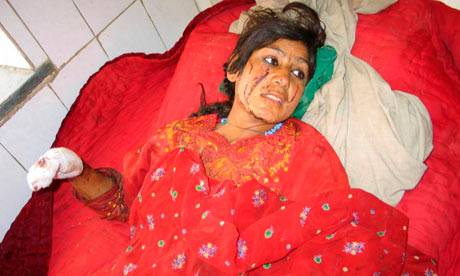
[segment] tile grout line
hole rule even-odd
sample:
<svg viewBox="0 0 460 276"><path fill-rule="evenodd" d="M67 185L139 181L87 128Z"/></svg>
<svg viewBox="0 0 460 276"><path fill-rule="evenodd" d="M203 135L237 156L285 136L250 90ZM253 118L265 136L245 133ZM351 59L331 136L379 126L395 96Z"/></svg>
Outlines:
<svg viewBox="0 0 460 276"><path fill-rule="evenodd" d="M112 20L103 28L96 34L96 38L99 38L100 34L103 32L113 23L133 5L137 0L135 0L131 3L125 8Z"/></svg>
<svg viewBox="0 0 460 276"><path fill-rule="evenodd" d="M74 6L89 29L93 36L93 38L86 43L72 56L63 64L62 64L60 68L57 68L56 73L57 76L63 68L69 63L86 48L89 44L95 40L96 40L98 44L99 44L108 60L110 60L110 57L106 51L102 44L98 38L99 34L101 33L118 18L128 9L134 4L136 0L134 1L129 5L118 15L104 28L100 31L98 35L96 35L94 31L89 24L76 3L72 0L72 2ZM54 93L57 98L61 103L68 112L70 110L69 109L64 103L57 93L51 85L51 83L46 84L50 90Z"/></svg>
<svg viewBox="0 0 460 276"><path fill-rule="evenodd" d="M103 32L114 22L127 10L138 0L135 0L131 3L125 8L113 19L103 28L96 34L91 27L74 1L75 0L72 0L73 3L77 9L84 21L87 25L94 36L96 40L101 47L108 60L111 60L111 58L102 44L99 39L100 34ZM83 48L87 46L85 44L85 46ZM91 39L90 43L92 41Z"/></svg>
<svg viewBox="0 0 460 276"><path fill-rule="evenodd" d="M86 43L76 52L69 58L58 68L58 67L54 65L55 69L56 67L55 74L56 76L64 69L67 64L68 64L78 55L94 40L95 40L95 37L94 37L91 39ZM48 82L51 83L52 81ZM54 78L53 79L54 81Z"/></svg>
<svg viewBox="0 0 460 276"><path fill-rule="evenodd" d="M28 171L19 161L5 146L1 143L0 142L0 146L15 160L23 170L27 173Z"/></svg>
<svg viewBox="0 0 460 276"><path fill-rule="evenodd" d="M107 59L107 61L110 61L111 60L110 56L109 56L101 42L98 37L95 37L95 39L101 48L105 55Z"/></svg>
<svg viewBox="0 0 460 276"><path fill-rule="evenodd" d="M33 33L29 28L22 18L10 2L10 0L5 0L7 4L8 4L20 21L21 22L32 37L43 52L50 61L51 61L50 57ZM21 50L22 52L22 49ZM35 66L34 67L35 69Z"/></svg>
<svg viewBox="0 0 460 276"><path fill-rule="evenodd" d="M199 7L198 6L196 2L196 0L191 0L195 3L194 4L197 9L198 13L200 13L201 12Z"/></svg>
<svg viewBox="0 0 460 276"><path fill-rule="evenodd" d="M47 85L48 87L54 94L66 110L68 113L69 109L68 107L67 107L59 96L49 83Z"/></svg>
<svg viewBox="0 0 460 276"><path fill-rule="evenodd" d="M141 3L151 22L161 41L165 49L166 52L168 49L168 48L165 43L163 39L154 22L150 14L146 8L144 3L143 0L139 0Z"/></svg>
<svg viewBox="0 0 460 276"><path fill-rule="evenodd" d="M88 27L93 35L93 39L91 39L89 43L83 46L82 49L84 48L95 39L101 47L104 53L109 60L110 58L108 54L103 46L100 42L96 34L87 21L83 14L74 0L72 0L72 2L75 7L85 23ZM70 58L69 61L75 57L80 51L78 51L75 55Z"/></svg>

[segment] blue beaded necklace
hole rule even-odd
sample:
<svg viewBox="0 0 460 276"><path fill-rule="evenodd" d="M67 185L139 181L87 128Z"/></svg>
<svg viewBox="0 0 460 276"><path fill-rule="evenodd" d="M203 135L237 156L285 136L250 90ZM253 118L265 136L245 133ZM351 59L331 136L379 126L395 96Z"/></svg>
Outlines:
<svg viewBox="0 0 460 276"><path fill-rule="evenodd" d="M273 128L269 130L264 132L264 136L267 136L275 133L282 127L283 123L284 122L279 122L281 123L277 123ZM221 120L221 124L223 125L227 123L227 118L222 118ZM234 126L241 129L244 129L252 131L257 132L257 131L251 129L245 128L240 127L232 124Z"/></svg>

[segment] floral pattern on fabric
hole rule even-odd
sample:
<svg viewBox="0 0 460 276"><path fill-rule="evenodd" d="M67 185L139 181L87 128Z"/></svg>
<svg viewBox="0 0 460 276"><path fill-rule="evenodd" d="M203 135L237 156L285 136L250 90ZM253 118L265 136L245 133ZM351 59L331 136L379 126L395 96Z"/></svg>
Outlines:
<svg viewBox="0 0 460 276"><path fill-rule="evenodd" d="M196 186L196 190L199 192L203 192L207 191L206 185L205 184L203 180L200 180L199 185Z"/></svg>
<svg viewBox="0 0 460 276"><path fill-rule="evenodd" d="M315 255L313 259L314 259L315 263L320 264L322 261L322 255L320 254L316 255Z"/></svg>
<svg viewBox="0 0 460 276"><path fill-rule="evenodd" d="M358 213L357 212L353 212L352 214L353 218L353 221L350 222L351 225L355 227L358 225L359 221Z"/></svg>
<svg viewBox="0 0 460 276"><path fill-rule="evenodd" d="M274 228L275 227L271 226L269 228L265 230L264 235L266 239L268 239L272 237L275 231L274 232Z"/></svg>
<svg viewBox="0 0 460 276"><path fill-rule="evenodd" d="M304 227L307 219L307 217L309 213L311 208L307 207L303 207L303 208L300 214L300 223L302 227Z"/></svg>
<svg viewBox="0 0 460 276"><path fill-rule="evenodd" d="M225 194L226 189L224 188L220 189L216 194L213 194L213 197L220 197Z"/></svg>
<svg viewBox="0 0 460 276"><path fill-rule="evenodd" d="M343 251L348 254L355 255L358 253L362 253L365 246L364 247L364 242L359 242L353 241L355 242L347 242L344 246L344 247Z"/></svg>
<svg viewBox="0 0 460 276"><path fill-rule="evenodd" d="M158 181L164 174L164 168L158 168L152 175L151 180L154 181Z"/></svg>
<svg viewBox="0 0 460 276"><path fill-rule="evenodd" d="M243 259L246 257L246 253L248 249L246 245L246 242L240 238L237 243L238 254L238 258Z"/></svg>
<svg viewBox="0 0 460 276"><path fill-rule="evenodd" d="M212 258L216 252L217 251L217 247L214 245L210 243L206 244L203 244L199 250L199 255L207 259L208 258Z"/></svg>
<svg viewBox="0 0 460 276"><path fill-rule="evenodd" d="M184 266L186 262L185 258L186 260L185 254L181 253L183 254L178 254L176 258L175 257L172 263L172 268L175 269L182 269Z"/></svg>
<svg viewBox="0 0 460 276"><path fill-rule="evenodd" d="M130 227L130 237L132 240L134 236L136 231L136 226L134 225Z"/></svg>
<svg viewBox="0 0 460 276"><path fill-rule="evenodd" d="M128 275L129 273L135 271L133 270L137 268L138 267L134 264L130 263L130 264L124 266L123 273L124 275Z"/></svg>
<svg viewBox="0 0 460 276"><path fill-rule="evenodd" d="M199 165L195 163L191 166L191 167L190 171L193 175L197 173L199 170Z"/></svg>
<svg viewBox="0 0 460 276"><path fill-rule="evenodd" d="M280 166L272 176L265 174L275 164L281 165L278 159L272 161L273 151L265 152L265 169L260 171L252 169L238 171L240 182L225 178L227 166L219 167L215 162L224 151L231 150L226 156L232 165L249 164L254 150L260 144L267 145L265 138L260 137L260 143L251 144L249 139L237 145L219 144L213 135L209 133L210 144L205 142L205 148L193 150L186 146L168 149L168 153L152 161L145 175L145 181L139 194L143 201L134 200L131 207L130 224L138 229L131 240L130 249L121 254L113 267L114 271L123 272L126 264L136 264L136 269L130 272L134 275L148 275L154 271L155 275L284 275L307 275L315 273L319 275L330 275L340 271L355 275L358 270L370 274L387 269L404 273L403 255L407 252L406 237L408 221L399 211L382 203L370 195L360 190L350 190L347 186L347 180L340 163L325 143L325 151L322 156L309 154L323 138L317 135L302 144L303 156L312 156L312 160L303 160L303 164L292 163L289 168ZM271 142L281 143L290 142L281 135L286 135L296 141L297 137L290 134L284 126L279 133L270 135ZM150 181L152 176L160 168L165 169L157 181ZM418 269L424 273L425 269L436 270L430 260L429 266ZM218 172L221 179L210 177L209 171ZM362 259L373 260L378 258L380 262L367 262L363 264ZM321 193L314 192L316 187L321 187ZM197 185L204 191L197 193ZM384 236L375 234L384 230ZM200 141L199 136L192 141ZM293 142L288 147L293 150ZM328 150L332 155L325 155ZM289 161L292 156L285 156Z"/></svg>
<svg viewBox="0 0 460 276"><path fill-rule="evenodd" d="M175 189L174 191L172 187L170 190L170 195L173 202L176 200L178 193Z"/></svg>
<svg viewBox="0 0 460 276"><path fill-rule="evenodd" d="M264 189L259 189L255 191L254 190L254 194L252 197L253 202L252 202L255 207L259 207L262 206L267 198L267 196Z"/></svg>
<svg viewBox="0 0 460 276"><path fill-rule="evenodd" d="M151 215L147 215L147 218L149 230L150 231L154 230L155 222L153 218L153 215L149 214Z"/></svg>

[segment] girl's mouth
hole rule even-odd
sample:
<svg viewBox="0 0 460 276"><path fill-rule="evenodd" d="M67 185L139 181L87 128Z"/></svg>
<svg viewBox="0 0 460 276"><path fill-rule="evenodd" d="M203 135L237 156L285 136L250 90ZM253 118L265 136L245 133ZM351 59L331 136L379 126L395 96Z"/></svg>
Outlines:
<svg viewBox="0 0 460 276"><path fill-rule="evenodd" d="M268 94L262 94L261 96L269 99L281 105L282 105L284 101L283 97L276 94L266 93Z"/></svg>

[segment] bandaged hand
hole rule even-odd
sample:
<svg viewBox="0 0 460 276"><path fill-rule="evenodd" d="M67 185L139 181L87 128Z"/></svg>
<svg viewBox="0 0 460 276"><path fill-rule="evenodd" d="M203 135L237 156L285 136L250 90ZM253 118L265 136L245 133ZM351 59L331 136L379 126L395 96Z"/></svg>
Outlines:
<svg viewBox="0 0 460 276"><path fill-rule="evenodd" d="M53 148L49 150L42 156L39 159L29 170L27 177L29 187L34 191L50 186L53 179L64 179L76 177L82 173L83 169L83 163L80 157L72 151L63 147L58 148Z"/></svg>

